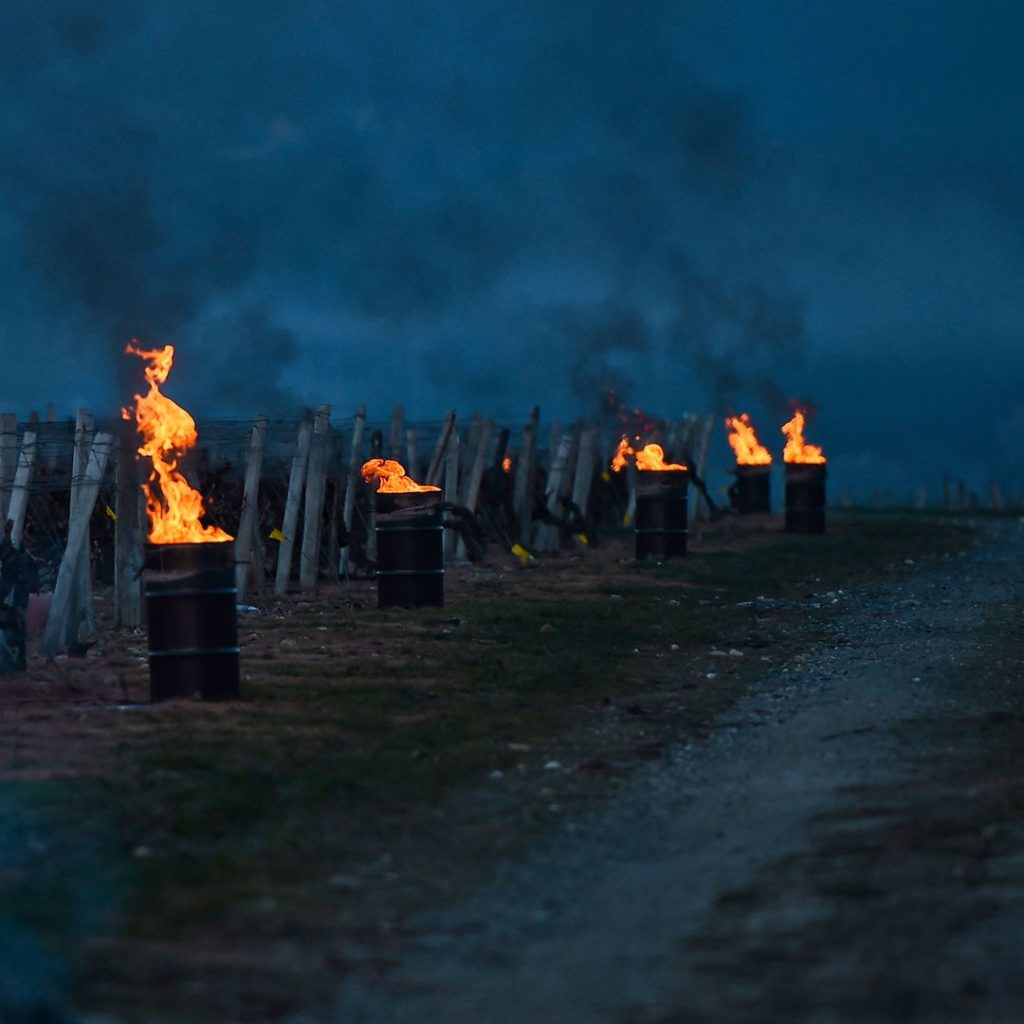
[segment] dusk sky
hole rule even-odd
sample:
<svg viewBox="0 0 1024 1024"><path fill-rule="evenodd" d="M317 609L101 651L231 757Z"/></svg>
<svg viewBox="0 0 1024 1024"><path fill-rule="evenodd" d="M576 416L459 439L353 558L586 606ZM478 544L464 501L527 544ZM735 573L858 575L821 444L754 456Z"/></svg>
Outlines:
<svg viewBox="0 0 1024 1024"><path fill-rule="evenodd" d="M106 1L99 3L8 0L0 7L2 124L0 241L0 412L84 405L113 416L139 366L120 354L130 337L180 349L169 391L200 417L295 416L303 405L329 401L339 422L360 402L379 420L401 401L412 419L437 419L448 407L520 423L538 402L547 421L594 412L604 386L657 415L750 410L774 448L789 399L805 399L818 411L808 435L830 454L835 487L865 496L885 486L901 498L918 482L936 493L944 470L981 491L994 476L1009 490L1024 480L1024 131L1024 5L1017 2L543 2L539 0Z"/></svg>

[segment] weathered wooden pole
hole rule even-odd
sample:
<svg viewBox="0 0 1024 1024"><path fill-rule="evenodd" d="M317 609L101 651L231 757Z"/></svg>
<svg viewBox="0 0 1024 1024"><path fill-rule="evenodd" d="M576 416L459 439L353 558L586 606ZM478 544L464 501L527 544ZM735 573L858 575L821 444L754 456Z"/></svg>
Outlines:
<svg viewBox="0 0 1024 1024"><path fill-rule="evenodd" d="M290 470L289 483L278 551L278 557L275 575L275 594L283 595L287 592L291 574L292 557L298 525L298 519L308 464L313 425L311 420L305 419L300 423L297 443Z"/></svg>
<svg viewBox="0 0 1024 1024"><path fill-rule="evenodd" d="M11 539L14 546L20 548L24 532L29 492L36 455L37 435L35 431L26 429L23 436L8 509L8 519L13 521Z"/></svg>
<svg viewBox="0 0 1024 1024"><path fill-rule="evenodd" d="M404 426L404 406L396 405L393 411L390 426L388 453L387 457L393 460L402 461L403 442L405 433Z"/></svg>
<svg viewBox="0 0 1024 1024"><path fill-rule="evenodd" d="M262 566L262 559L258 562L253 558L256 543L262 544L262 538L257 537L259 485L267 434L267 417L258 417L254 423L247 455L242 506L234 550L237 600L243 603L252 569Z"/></svg>
<svg viewBox="0 0 1024 1024"><path fill-rule="evenodd" d="M446 472L445 461L445 453L456 422L456 411L452 410L448 412L442 424L430 465L423 483L437 486L441 481L442 475Z"/></svg>
<svg viewBox="0 0 1024 1024"><path fill-rule="evenodd" d="M68 540L62 557L46 626L40 646L41 652L48 657L67 649L77 638L78 623L71 615L76 576L83 548L87 541L89 523L105 472L113 440L112 435L101 431L94 437L85 471L79 487L79 496L74 508L74 517L69 526Z"/></svg>
<svg viewBox="0 0 1024 1024"><path fill-rule="evenodd" d="M86 633L95 630L95 612L93 603L90 529L88 520L85 525L85 539L81 549L80 560L75 572L68 612L69 622L66 633L71 640L76 639L79 623L85 627ZM86 409L78 410L76 418L69 503L69 527L75 516L76 505L80 495L81 481L88 463L93 441L94 419L92 412Z"/></svg>
<svg viewBox="0 0 1024 1024"><path fill-rule="evenodd" d="M581 515L586 519L588 514L589 499L596 465L598 432L596 426L586 425L581 433L580 441L572 493L572 502L579 510Z"/></svg>
<svg viewBox="0 0 1024 1024"><path fill-rule="evenodd" d="M363 463L362 456L363 435L365 431L366 407L360 404L356 410L353 422L353 431L348 466L347 480L343 513L343 524L347 543L342 550L340 570L341 575L348 576L351 547L349 541L353 525L359 484L361 480L360 471Z"/></svg>
<svg viewBox="0 0 1024 1024"><path fill-rule="evenodd" d="M445 497L453 503L457 503L459 475L460 447L460 435L458 431L453 431L449 438L446 451L444 485ZM458 537L458 531L453 527L446 527L444 533L444 557L447 562L454 559Z"/></svg>
<svg viewBox="0 0 1024 1024"><path fill-rule="evenodd" d="M114 573L115 601L115 625L136 629L142 625L142 585L140 577L143 562L144 506L138 471L136 430L133 422L123 421L117 443L116 474L115 568Z"/></svg>
<svg viewBox="0 0 1024 1024"><path fill-rule="evenodd" d="M303 514L303 533L300 557L300 588L304 590L314 590L319 576L323 510L326 482L327 461L330 451L330 405L319 406L315 415Z"/></svg>
<svg viewBox="0 0 1024 1024"><path fill-rule="evenodd" d="M0 414L0 526L6 521L18 459L17 417L12 413Z"/></svg>
<svg viewBox="0 0 1024 1024"><path fill-rule="evenodd" d="M513 493L513 506L516 516L519 534L518 540L525 546L529 547L531 543L532 511L534 466L540 410L538 405L532 409L528 423L524 426L521 445L516 460L516 474Z"/></svg>
<svg viewBox="0 0 1024 1024"><path fill-rule="evenodd" d="M495 427L493 419L487 418L481 423L477 432L475 449L469 472L464 476L459 502L472 516L476 511L482 479L487 465L486 461ZM456 550L456 559L464 559L467 555L465 541L460 534Z"/></svg>
<svg viewBox="0 0 1024 1024"><path fill-rule="evenodd" d="M567 467L572 443L572 433L560 433L557 451L549 469L545 494L547 511L553 517L561 517L560 498L562 479ZM541 551L554 551L558 548L560 536L558 526L552 523L540 523L537 533L536 548Z"/></svg>

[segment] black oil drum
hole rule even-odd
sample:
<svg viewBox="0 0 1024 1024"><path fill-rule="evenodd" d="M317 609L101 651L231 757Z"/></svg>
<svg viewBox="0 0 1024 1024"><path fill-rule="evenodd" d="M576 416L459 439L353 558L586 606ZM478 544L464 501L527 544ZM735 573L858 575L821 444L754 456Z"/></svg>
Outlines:
<svg viewBox="0 0 1024 1024"><path fill-rule="evenodd" d="M678 557L686 554L688 529L688 473L684 470L651 470L637 472L637 484L635 526L636 559Z"/></svg>
<svg viewBox="0 0 1024 1024"><path fill-rule="evenodd" d="M374 493L377 553L378 607L399 607L444 606L443 517L442 513L443 491L379 492Z"/></svg>
<svg viewBox="0 0 1024 1024"><path fill-rule="evenodd" d="M145 555L145 591L149 636L149 659L152 701L199 696L206 701L237 698L239 690L239 666L234 543L222 542L147 545Z"/></svg>
<svg viewBox="0 0 1024 1024"><path fill-rule="evenodd" d="M771 484L770 465L746 465L736 464L735 469L735 497L734 502L737 513L744 514L771 513Z"/></svg>
<svg viewBox="0 0 1024 1024"><path fill-rule="evenodd" d="M823 533L825 529L825 516L826 494L825 490L826 464L788 463L785 467L785 528L787 532L808 533Z"/></svg>

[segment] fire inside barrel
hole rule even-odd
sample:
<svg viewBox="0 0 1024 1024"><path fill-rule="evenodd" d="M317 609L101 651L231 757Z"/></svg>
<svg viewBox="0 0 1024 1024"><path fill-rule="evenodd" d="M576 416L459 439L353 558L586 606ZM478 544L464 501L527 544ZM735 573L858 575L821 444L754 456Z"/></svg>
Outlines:
<svg viewBox="0 0 1024 1024"><path fill-rule="evenodd" d="M780 428L787 439L784 451L785 473L785 529L790 532L807 533L822 533L825 529L825 504L826 459L820 446L809 444L804 440L805 411L797 409L792 419Z"/></svg>
<svg viewBox="0 0 1024 1024"><path fill-rule="evenodd" d="M377 458L365 462L360 472L367 483L378 482L374 495L375 527L377 546L378 607L414 607L429 606L444 607L443 521L442 516L443 492L438 486L420 484L408 477L402 464L397 461Z"/></svg>
<svg viewBox="0 0 1024 1024"><path fill-rule="evenodd" d="M658 443L649 443L641 448L634 448L627 436L622 436L611 463L612 471L619 472L628 466L631 457L636 467L635 555L637 559L677 557L686 554L688 530L688 473L685 465L666 462L663 448Z"/></svg>
<svg viewBox="0 0 1024 1024"><path fill-rule="evenodd" d="M728 432L728 441L735 454L736 460L735 470L736 482L730 489L730 497L737 511L742 514L757 513L769 513L771 509L770 467L772 462L771 452L759 442L748 412L738 416L726 417L725 424Z"/></svg>
<svg viewBox="0 0 1024 1024"><path fill-rule="evenodd" d="M125 418L134 418L143 440L138 453L150 460L149 480L143 485L149 524L144 564L149 641L151 699L155 701L198 694L205 700L229 699L238 696L239 677L236 599L233 538L220 528L200 522L205 512L202 495L190 485L178 467L182 457L199 439L192 416L160 391L173 365L174 346L145 350L129 344L125 351L144 360L148 393L134 396L134 408L122 410Z"/></svg>

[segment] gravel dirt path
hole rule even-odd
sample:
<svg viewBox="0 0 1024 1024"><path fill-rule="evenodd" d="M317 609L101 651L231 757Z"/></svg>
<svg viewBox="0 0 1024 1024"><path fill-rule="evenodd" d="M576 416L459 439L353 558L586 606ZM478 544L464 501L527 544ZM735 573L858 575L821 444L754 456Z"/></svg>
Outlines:
<svg viewBox="0 0 1024 1024"><path fill-rule="evenodd" d="M1017 692L1021 647L1019 596L1024 525L1006 521L985 528L981 545L933 570L908 570L891 583L839 598L847 605L825 650L772 672L706 739L675 750L633 782L599 817L567 822L556 838L527 860L506 865L498 881L447 912L424 918L349 975L329 1018L348 1024L626 1022L633 1024L743 1024L747 1022L1011 1022L1024 1020L1024 974L1019 937L1024 926L1024 791L1021 784L1022 705Z"/></svg>

